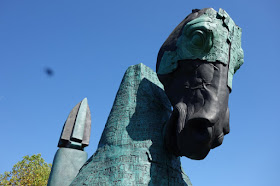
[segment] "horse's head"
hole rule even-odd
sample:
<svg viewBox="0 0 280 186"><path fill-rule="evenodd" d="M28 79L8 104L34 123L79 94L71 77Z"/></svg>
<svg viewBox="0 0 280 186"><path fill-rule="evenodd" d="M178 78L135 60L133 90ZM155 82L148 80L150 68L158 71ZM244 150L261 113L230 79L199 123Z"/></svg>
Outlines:
<svg viewBox="0 0 280 186"><path fill-rule="evenodd" d="M167 149L177 156L186 156L193 159L201 159L205 158L210 150L222 144L223 138L229 131L229 117L228 100L232 87L232 79L233 75L243 62L243 51L241 48L241 30L233 21L225 11L221 9L217 12L211 8L195 10L182 21L174 30L162 46L159 52L157 62L157 73L160 80L165 87L165 91L173 107L173 112L165 128L165 141Z"/></svg>

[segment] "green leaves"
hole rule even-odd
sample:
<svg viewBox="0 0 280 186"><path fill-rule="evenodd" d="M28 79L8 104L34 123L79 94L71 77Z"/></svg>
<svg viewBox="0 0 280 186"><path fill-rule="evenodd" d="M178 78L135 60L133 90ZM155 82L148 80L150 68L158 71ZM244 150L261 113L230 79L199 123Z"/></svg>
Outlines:
<svg viewBox="0 0 280 186"><path fill-rule="evenodd" d="M23 160L20 161L14 165L11 172L4 172L4 174L0 174L0 185L25 185L40 186L47 185L48 178L51 170L51 164L47 164L41 156L41 154L37 154L37 155L28 156L28 155L23 157Z"/></svg>

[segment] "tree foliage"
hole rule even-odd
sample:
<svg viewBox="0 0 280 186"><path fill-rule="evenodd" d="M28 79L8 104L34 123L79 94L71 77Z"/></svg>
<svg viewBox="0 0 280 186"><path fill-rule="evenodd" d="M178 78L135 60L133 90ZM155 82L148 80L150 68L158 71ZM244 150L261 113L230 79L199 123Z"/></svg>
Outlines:
<svg viewBox="0 0 280 186"><path fill-rule="evenodd" d="M23 160L20 161L14 165L11 172L5 172L4 174L0 174L0 185L10 185L15 186L13 185L19 186L17 185L30 186L40 186L47 185L47 183L51 169L51 164L46 163L42 157L41 158L41 154L37 154L37 155L28 156L28 155L23 157Z"/></svg>

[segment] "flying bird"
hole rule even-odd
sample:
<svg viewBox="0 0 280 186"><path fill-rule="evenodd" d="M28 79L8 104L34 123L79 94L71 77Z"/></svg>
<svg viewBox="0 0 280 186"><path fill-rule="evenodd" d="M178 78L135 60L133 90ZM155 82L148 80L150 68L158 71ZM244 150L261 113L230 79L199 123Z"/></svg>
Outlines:
<svg viewBox="0 0 280 186"><path fill-rule="evenodd" d="M50 68L48 67L44 69L45 73L50 77L54 75L54 71Z"/></svg>

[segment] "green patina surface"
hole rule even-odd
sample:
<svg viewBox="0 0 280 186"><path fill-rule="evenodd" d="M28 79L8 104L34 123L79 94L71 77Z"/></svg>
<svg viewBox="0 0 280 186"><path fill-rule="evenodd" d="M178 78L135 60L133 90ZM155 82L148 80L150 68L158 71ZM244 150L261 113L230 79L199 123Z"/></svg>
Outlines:
<svg viewBox="0 0 280 186"><path fill-rule="evenodd" d="M73 180L76 176L81 168L87 160L88 157L86 152L82 149L88 145L89 139L91 120L90 116L90 112L87 100L85 97L81 102L76 105L71 111L65 123L59 140L58 147L61 147L57 151L54 158L53 163L52 169L50 174L48 182L48 186L66 186L70 185Z"/></svg>
<svg viewBox="0 0 280 186"><path fill-rule="evenodd" d="M71 183L78 173L80 168L83 166L86 161L88 157L86 152L79 150L67 148L61 148L59 149L58 149L55 155L52 168L48 182L48 186L67 186L71 184Z"/></svg>
<svg viewBox="0 0 280 186"><path fill-rule="evenodd" d="M86 145L87 147L89 143L91 124L91 117L89 108L87 98L84 98L81 102L76 105L71 111L63 127L59 141L58 146L59 147L64 147L82 150Z"/></svg>
<svg viewBox="0 0 280 186"><path fill-rule="evenodd" d="M204 60L210 62L221 62L225 64L229 62L228 82L228 86L232 89L232 83L233 75L239 67L243 64L244 60L243 51L241 47L241 28L238 27L226 12L222 8L217 12L211 8L206 10L204 14L197 18L189 22L185 25L183 29L182 34L178 39L176 45L177 49L174 51L165 51L161 59L160 65L157 74L165 74L173 72L177 68L179 60L192 59L197 59Z"/></svg>
<svg viewBox="0 0 280 186"><path fill-rule="evenodd" d="M72 139L78 142L82 142L84 134L84 130L86 121L87 108L88 104L87 99L86 97L81 103L77 116L74 127L72 135Z"/></svg>
<svg viewBox="0 0 280 186"><path fill-rule="evenodd" d="M182 171L180 158L167 153L164 147L162 134L164 125L171 113L171 106L168 99L163 91L163 87L159 81L155 72L142 64L129 67L124 76L117 94L112 108L100 140L98 148L94 155L89 159L81 169L79 173L72 183L73 186L82 185L144 185L191 185L187 175Z"/></svg>

